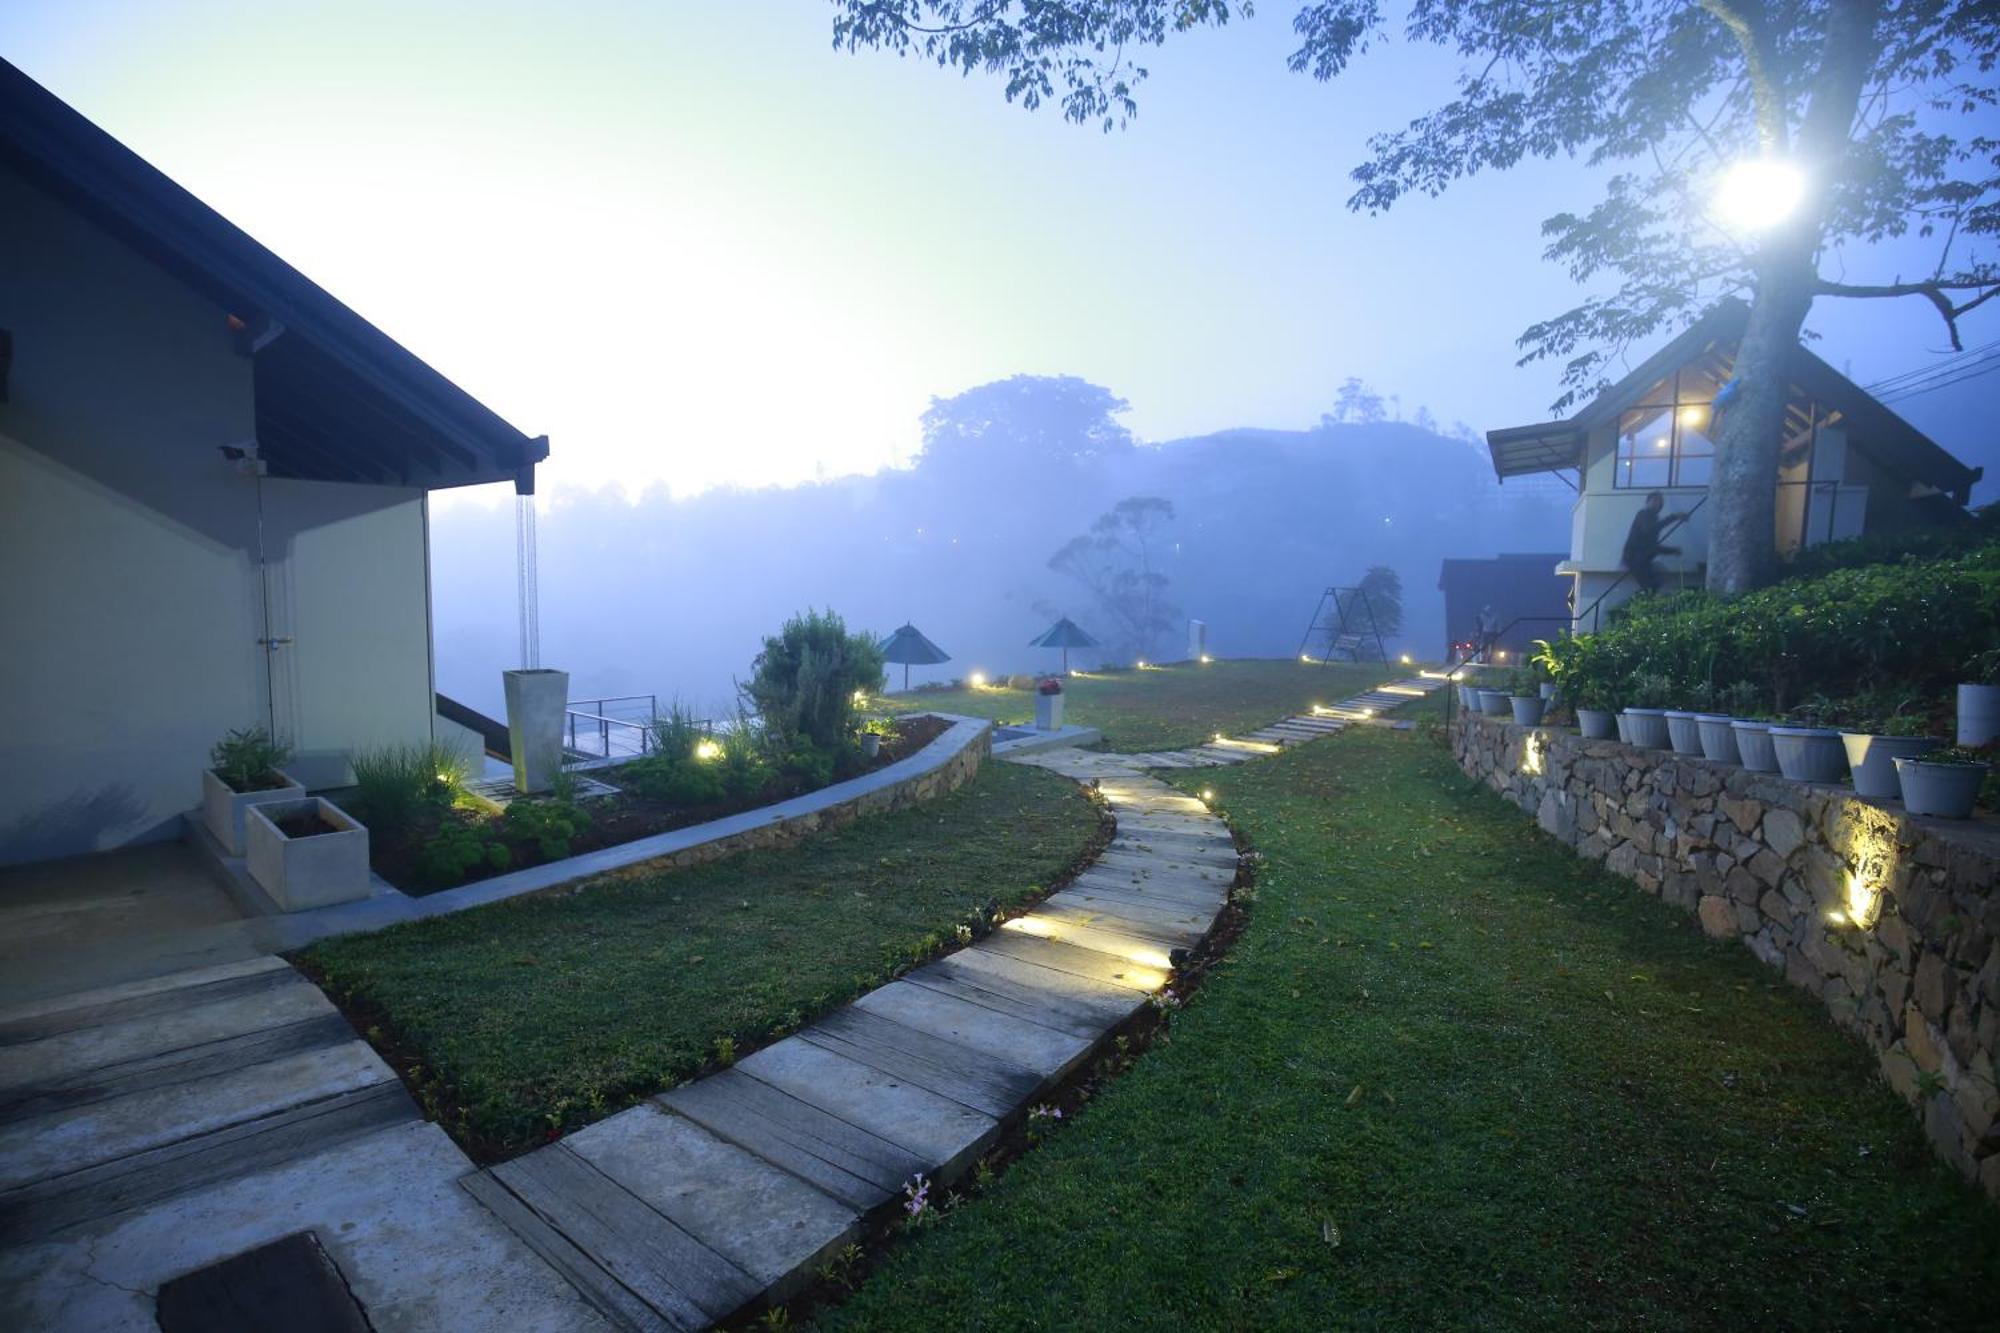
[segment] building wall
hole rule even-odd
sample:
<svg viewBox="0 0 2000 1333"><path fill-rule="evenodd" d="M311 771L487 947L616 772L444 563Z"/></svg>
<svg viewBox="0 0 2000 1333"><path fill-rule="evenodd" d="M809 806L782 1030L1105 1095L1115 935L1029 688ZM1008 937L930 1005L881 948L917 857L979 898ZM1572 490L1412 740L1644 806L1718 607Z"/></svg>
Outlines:
<svg viewBox="0 0 2000 1333"><path fill-rule="evenodd" d="M226 461L218 449L253 441L252 363L234 351L222 310L8 170L0 170L0 322L14 337L8 401L0 404L0 730L0 864L44 859L177 835L180 813L195 806L208 749L227 729L270 724L272 696L258 639L265 634L263 581L258 568L258 482ZM265 482L267 502L289 487L303 499L266 505L265 543L279 562L278 587L293 587L303 649L296 682L308 699L329 690L341 696L307 709L367 739L428 739L431 716L422 493L402 489Z"/></svg>

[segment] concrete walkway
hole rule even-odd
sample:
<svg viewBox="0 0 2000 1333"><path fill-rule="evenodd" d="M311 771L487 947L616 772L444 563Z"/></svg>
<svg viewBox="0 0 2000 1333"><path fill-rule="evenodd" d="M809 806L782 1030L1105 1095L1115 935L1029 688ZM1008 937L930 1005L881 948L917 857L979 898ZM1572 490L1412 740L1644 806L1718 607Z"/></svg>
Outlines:
<svg viewBox="0 0 2000 1333"><path fill-rule="evenodd" d="M841 1008L719 1073L663 1094L537 1151L481 1172L412 1105L397 1078L314 987L276 957L200 970L0 1012L0 1328L151 1328L157 1292L167 1281L285 1236L310 1231L375 1329L702 1329L760 1304L782 1302L918 1179L947 1184L1171 981L1173 961L1210 931L1239 873L1233 838L1221 819L1145 770L1234 764L1333 732L1427 693L1439 683L1412 679L1252 734L1168 754L1110 755L1063 747L1010 758L1094 783L1119 824L1107 851L1069 886L977 941Z"/></svg>

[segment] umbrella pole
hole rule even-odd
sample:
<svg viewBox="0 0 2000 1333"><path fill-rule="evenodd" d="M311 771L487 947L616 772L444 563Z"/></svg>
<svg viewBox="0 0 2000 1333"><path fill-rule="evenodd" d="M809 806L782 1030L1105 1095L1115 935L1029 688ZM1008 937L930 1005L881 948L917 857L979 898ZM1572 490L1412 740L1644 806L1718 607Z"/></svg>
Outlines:
<svg viewBox="0 0 2000 1333"><path fill-rule="evenodd" d="M1062 665L1063 673L1066 677L1068 673L1067 658L1067 644L1062 648Z"/></svg>
<svg viewBox="0 0 2000 1333"><path fill-rule="evenodd" d="M909 680L910 664L905 663L904 691L907 693L909 688Z"/></svg>

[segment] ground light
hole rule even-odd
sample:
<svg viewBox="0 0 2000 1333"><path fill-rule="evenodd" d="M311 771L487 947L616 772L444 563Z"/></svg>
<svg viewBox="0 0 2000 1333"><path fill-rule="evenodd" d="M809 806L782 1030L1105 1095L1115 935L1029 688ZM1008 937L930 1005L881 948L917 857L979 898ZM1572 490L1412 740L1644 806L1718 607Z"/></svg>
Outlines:
<svg viewBox="0 0 2000 1333"><path fill-rule="evenodd" d="M1202 654L1199 659L1200 663L1205 665L1212 663L1213 659L1209 654Z"/></svg>
<svg viewBox="0 0 2000 1333"><path fill-rule="evenodd" d="M721 757L724 749L720 743L712 738L704 738L696 742L694 749L694 757L700 761L712 761Z"/></svg>
<svg viewBox="0 0 2000 1333"><path fill-rule="evenodd" d="M1408 652L1401 655L1399 660L1401 664L1407 666L1412 664L1413 658Z"/></svg>
<svg viewBox="0 0 2000 1333"><path fill-rule="evenodd" d="M967 678L967 682L970 688L975 689L984 688L988 682L984 672L974 671Z"/></svg>
<svg viewBox="0 0 2000 1333"><path fill-rule="evenodd" d="M1780 158L1759 158L1742 159L1726 169L1718 182L1714 197L1714 212L1725 224L1742 231L1755 232L1765 230L1784 221L1797 209L1805 194L1806 180L1804 173L1792 163Z"/></svg>

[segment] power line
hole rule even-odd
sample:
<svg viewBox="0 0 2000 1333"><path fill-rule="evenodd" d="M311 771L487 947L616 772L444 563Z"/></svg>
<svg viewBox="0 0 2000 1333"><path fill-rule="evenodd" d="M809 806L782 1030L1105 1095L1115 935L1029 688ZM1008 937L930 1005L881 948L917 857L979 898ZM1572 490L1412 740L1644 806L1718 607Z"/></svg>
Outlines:
<svg viewBox="0 0 2000 1333"><path fill-rule="evenodd" d="M1878 400L1886 403L1926 394L1987 375L2000 368L2000 350L1991 354L1945 368L1944 372L1925 380L1911 382L1877 395Z"/></svg>

